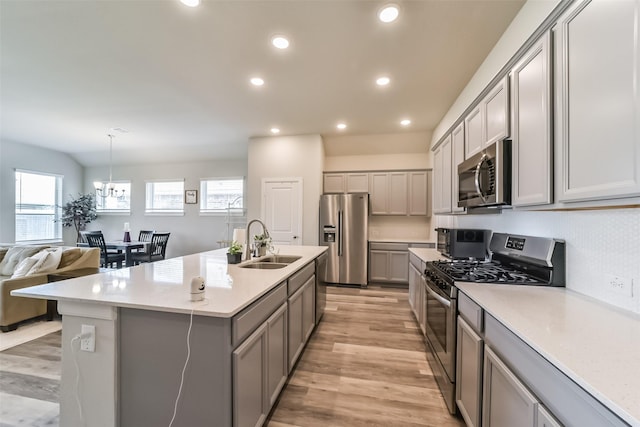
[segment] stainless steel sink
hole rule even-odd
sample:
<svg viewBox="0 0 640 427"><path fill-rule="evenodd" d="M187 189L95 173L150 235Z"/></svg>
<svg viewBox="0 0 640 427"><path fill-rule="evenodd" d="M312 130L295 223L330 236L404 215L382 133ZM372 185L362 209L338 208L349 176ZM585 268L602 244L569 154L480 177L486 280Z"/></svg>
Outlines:
<svg viewBox="0 0 640 427"><path fill-rule="evenodd" d="M238 266L241 268L260 269L280 269L285 267L289 264L282 263L270 262L253 262Z"/></svg>
<svg viewBox="0 0 640 427"><path fill-rule="evenodd" d="M259 260L260 263L275 263L290 264L302 258L301 256L287 255L272 255L270 256L269 256Z"/></svg>

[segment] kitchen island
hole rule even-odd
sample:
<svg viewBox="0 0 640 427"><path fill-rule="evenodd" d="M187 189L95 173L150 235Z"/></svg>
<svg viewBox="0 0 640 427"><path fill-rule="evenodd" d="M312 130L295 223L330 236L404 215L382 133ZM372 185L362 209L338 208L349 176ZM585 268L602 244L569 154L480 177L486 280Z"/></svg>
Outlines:
<svg viewBox="0 0 640 427"><path fill-rule="evenodd" d="M174 426L215 425L255 425L268 414L314 326L315 290L315 261L327 248L308 246L281 247L281 253L301 257L281 269L259 269L243 268L244 264L227 265L225 249L206 252L15 291L14 295L56 300L63 319L62 344L61 425L112 426L169 425L179 390L181 394ZM80 351L80 335L83 324L95 327L95 352ZM197 276L203 277L206 283L204 301L191 302L191 280ZM188 359L181 388L182 371Z"/></svg>

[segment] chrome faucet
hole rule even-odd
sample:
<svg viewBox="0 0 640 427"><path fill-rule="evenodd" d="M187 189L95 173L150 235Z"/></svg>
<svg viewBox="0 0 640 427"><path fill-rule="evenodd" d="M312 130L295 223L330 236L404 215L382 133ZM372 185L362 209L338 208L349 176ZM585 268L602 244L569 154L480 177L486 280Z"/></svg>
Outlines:
<svg viewBox="0 0 640 427"><path fill-rule="evenodd" d="M255 219L250 221L247 225L245 233L245 260L251 260L250 239L250 228L253 223L257 222L261 225L263 229L263 233L267 239L270 236L266 226L260 219Z"/></svg>

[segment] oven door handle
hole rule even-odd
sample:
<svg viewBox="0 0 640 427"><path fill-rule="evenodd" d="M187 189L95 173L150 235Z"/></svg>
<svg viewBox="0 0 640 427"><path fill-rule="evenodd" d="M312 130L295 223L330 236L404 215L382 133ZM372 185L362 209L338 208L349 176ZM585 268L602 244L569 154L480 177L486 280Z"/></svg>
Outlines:
<svg viewBox="0 0 640 427"><path fill-rule="evenodd" d="M429 294L439 302L443 305L448 308L450 308L451 304L452 303L439 295L428 286L427 285L426 289Z"/></svg>

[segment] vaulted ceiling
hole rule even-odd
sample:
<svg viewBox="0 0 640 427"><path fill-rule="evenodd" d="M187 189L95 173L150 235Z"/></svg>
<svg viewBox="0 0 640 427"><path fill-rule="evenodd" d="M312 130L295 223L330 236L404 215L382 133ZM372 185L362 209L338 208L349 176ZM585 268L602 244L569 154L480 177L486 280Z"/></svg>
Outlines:
<svg viewBox="0 0 640 427"><path fill-rule="evenodd" d="M181 161L245 157L249 137L271 135L270 128L278 127L281 134L359 135L433 130L523 4L525 0L424 0L398 1L401 16L394 23L382 24L375 16L384 2L364 0L202 0L200 7L188 8L176 0L0 0L0 140L32 144L67 152L85 166L108 164L109 133L115 128L127 129L127 133L115 132L113 143L114 163ZM278 50L269 43L275 34L285 35L291 41L288 49ZM375 79L383 75L391 78L387 87L376 86ZM257 75L266 81L262 87L252 86L248 81ZM341 120L348 126L340 132L335 126ZM411 120L409 127L398 124L404 117Z"/></svg>

